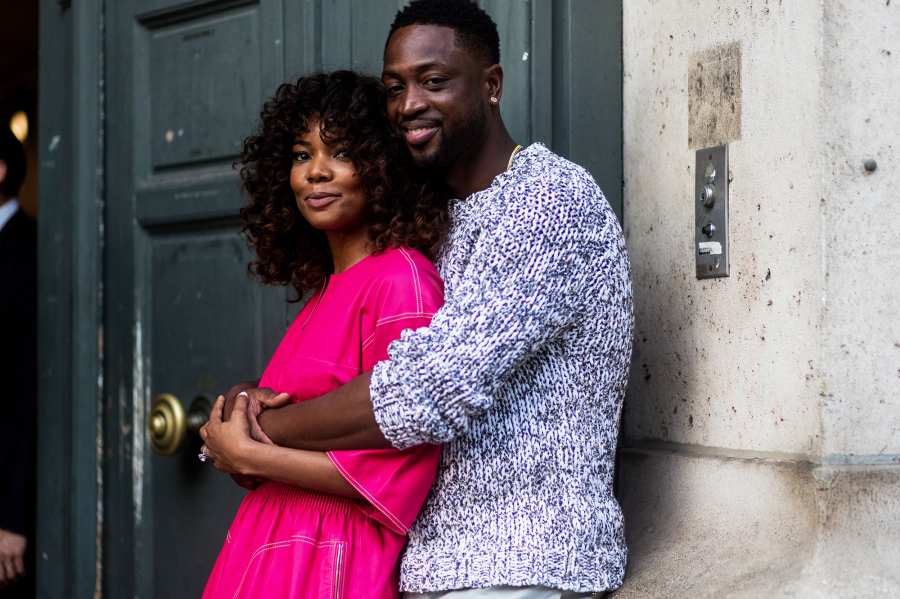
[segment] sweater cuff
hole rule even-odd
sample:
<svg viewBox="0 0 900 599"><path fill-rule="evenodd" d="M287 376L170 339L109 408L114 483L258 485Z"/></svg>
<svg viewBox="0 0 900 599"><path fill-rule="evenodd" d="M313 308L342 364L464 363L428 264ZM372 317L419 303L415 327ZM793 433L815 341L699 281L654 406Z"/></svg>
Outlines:
<svg viewBox="0 0 900 599"><path fill-rule="evenodd" d="M388 361L381 361L373 368L370 384L370 393L375 419L383 435L396 449L403 449L420 444L425 441L416 426L415 410L408 407L409 398L405 396L403 385L396 378L392 362Z"/></svg>

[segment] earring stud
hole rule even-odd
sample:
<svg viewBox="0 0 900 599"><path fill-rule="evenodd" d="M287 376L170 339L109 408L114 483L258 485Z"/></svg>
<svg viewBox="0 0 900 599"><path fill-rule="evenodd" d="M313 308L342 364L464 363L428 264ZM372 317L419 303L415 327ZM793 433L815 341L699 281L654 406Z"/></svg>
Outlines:
<svg viewBox="0 0 900 599"><path fill-rule="evenodd" d="M493 104L497 104L499 101L497 97L493 96L490 97L490 102Z"/></svg>

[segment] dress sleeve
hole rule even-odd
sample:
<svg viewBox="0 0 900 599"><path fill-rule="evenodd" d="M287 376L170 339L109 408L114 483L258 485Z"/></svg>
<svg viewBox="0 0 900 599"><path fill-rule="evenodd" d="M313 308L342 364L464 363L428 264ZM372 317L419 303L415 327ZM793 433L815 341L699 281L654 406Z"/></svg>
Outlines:
<svg viewBox="0 0 900 599"><path fill-rule="evenodd" d="M370 517L399 534L406 534L424 503L434 479L440 456L440 445L419 445L401 450L396 449L332 451L327 453L334 465L349 483L369 501L361 508ZM420 328L428 325L434 312L439 308L443 300L442 284L434 268L405 250L400 250L409 258L410 270L402 276L394 276L382 284L369 303L369 324L364 330L362 353L363 370L368 371L379 361L387 359L387 348L392 341L398 338L403 330Z"/></svg>

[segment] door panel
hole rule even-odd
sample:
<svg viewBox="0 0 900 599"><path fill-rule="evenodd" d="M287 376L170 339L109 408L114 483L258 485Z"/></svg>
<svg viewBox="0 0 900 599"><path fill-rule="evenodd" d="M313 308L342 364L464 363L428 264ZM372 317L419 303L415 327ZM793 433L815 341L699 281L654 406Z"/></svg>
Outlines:
<svg viewBox="0 0 900 599"><path fill-rule="evenodd" d="M382 57L386 35L397 11L407 3L403 0L368 0L364 2L357 0L326 0L321 3L321 64L324 71L347 68L380 78L382 67Z"/></svg>
<svg viewBox="0 0 900 599"><path fill-rule="evenodd" d="M150 124L151 162L155 172L164 168L233 157L239 149L240 141L247 132L249 119L256 111L260 92L260 44L258 7L250 7L228 14L214 14L145 31L148 52L141 58L149 63Z"/></svg>
<svg viewBox="0 0 900 599"><path fill-rule="evenodd" d="M496 22L500 39L500 53L504 76L501 112L508 129L514 140L525 145L533 140L531 124L531 104L532 90L531 67L532 62L531 25L533 8L531 0L512 2L505 0L482 0L480 4Z"/></svg>

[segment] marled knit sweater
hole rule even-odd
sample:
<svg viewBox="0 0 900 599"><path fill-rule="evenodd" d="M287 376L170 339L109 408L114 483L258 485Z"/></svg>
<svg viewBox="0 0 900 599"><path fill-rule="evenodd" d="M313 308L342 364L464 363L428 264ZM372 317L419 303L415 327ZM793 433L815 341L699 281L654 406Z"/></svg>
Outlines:
<svg viewBox="0 0 900 599"><path fill-rule="evenodd" d="M621 227L593 178L583 169L535 143L517 154L511 169L497 176L490 187L451 204L451 233L439 267L445 282L445 304L427 328L406 332L390 346L390 360L375 366L370 387L376 419L385 436L399 449L427 442L444 444L442 463L433 490L411 533L401 570L401 589L420 592L501 585L548 587L580 591L616 589L622 582L626 557L621 510L612 492L617 432L631 352L633 317L629 267Z"/></svg>

